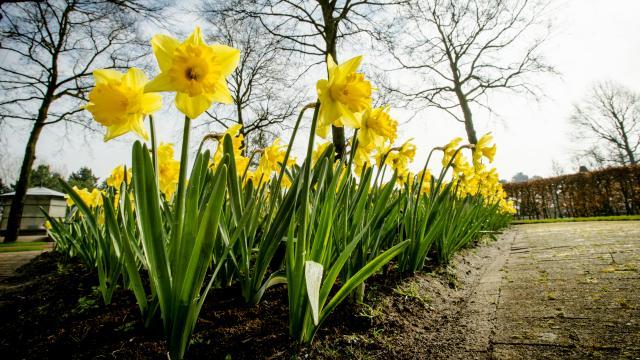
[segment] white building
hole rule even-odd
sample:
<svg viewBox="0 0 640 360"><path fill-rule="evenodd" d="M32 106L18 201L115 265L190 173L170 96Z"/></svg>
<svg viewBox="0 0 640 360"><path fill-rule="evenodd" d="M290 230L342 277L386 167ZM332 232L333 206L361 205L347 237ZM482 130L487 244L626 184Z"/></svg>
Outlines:
<svg viewBox="0 0 640 360"><path fill-rule="evenodd" d="M50 216L55 218L64 217L66 213L66 205L65 194L43 187L28 188L25 198L24 207L20 227L21 234L36 233L41 233L44 229L44 224L46 220L42 210L46 211ZM11 192L0 195L0 206L2 210L2 218L0 224L0 231L4 232L7 228L8 219L11 205L15 192Z"/></svg>

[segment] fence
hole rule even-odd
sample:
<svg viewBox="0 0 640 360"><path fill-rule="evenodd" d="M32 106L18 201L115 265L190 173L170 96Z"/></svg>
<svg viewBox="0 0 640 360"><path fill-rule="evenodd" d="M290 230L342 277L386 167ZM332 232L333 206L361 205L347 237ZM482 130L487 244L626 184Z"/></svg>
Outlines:
<svg viewBox="0 0 640 360"><path fill-rule="evenodd" d="M601 170L517 183L504 184L504 188L508 195L515 203L517 210L516 219L535 219L619 215L631 215L640 214L640 165L609 168Z"/></svg>

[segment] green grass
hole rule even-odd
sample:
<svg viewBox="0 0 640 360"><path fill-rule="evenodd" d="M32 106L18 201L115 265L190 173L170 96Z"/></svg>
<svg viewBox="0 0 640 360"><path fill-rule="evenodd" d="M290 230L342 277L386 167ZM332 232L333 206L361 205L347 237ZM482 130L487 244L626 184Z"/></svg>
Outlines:
<svg viewBox="0 0 640 360"><path fill-rule="evenodd" d="M47 242L14 242L12 243L0 243L0 253L13 252L29 251L42 250L47 249L51 243Z"/></svg>
<svg viewBox="0 0 640 360"><path fill-rule="evenodd" d="M520 220L514 220L510 223L516 225L523 224L548 223L569 222L599 221L619 221L640 220L640 215L622 215L618 216L597 216L593 217L565 218L538 219Z"/></svg>

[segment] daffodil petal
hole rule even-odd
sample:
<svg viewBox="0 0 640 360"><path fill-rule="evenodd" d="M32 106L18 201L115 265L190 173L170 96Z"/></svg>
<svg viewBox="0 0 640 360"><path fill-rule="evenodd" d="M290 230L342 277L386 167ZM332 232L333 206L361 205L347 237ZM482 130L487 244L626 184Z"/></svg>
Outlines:
<svg viewBox="0 0 640 360"><path fill-rule="evenodd" d="M172 65L173 60L172 60L174 51L180 44L178 40L166 35L155 35L151 41L152 48L158 62L161 71L167 71Z"/></svg>
<svg viewBox="0 0 640 360"><path fill-rule="evenodd" d="M240 124L235 124L227 128L227 130L226 133L233 137L238 135L239 134L242 127L242 125Z"/></svg>
<svg viewBox="0 0 640 360"><path fill-rule="evenodd" d="M135 121L131 124L130 123L131 130L147 141L149 140L148 134L144 126L143 118L142 117Z"/></svg>
<svg viewBox="0 0 640 360"><path fill-rule="evenodd" d="M153 93L148 93L143 95L142 100L142 112L145 114L150 114L157 111L161 109L162 105L162 99L161 95Z"/></svg>
<svg viewBox="0 0 640 360"><path fill-rule="evenodd" d="M221 79L219 83L217 84L215 93L209 94L204 94L200 96L206 96L210 98L212 102L216 102L226 104L233 104L233 98L230 92L224 79Z"/></svg>
<svg viewBox="0 0 640 360"><path fill-rule="evenodd" d="M204 112L210 107L213 101L210 94L204 94L192 97L187 94L183 93L177 93L176 98L176 107L183 113L191 119L195 119Z"/></svg>
<svg viewBox="0 0 640 360"><path fill-rule="evenodd" d="M201 31L199 26L197 26L194 30L190 35L185 41L185 43L189 43L195 45L200 45L204 44L204 39L203 41Z"/></svg>
<svg viewBox="0 0 640 360"><path fill-rule="evenodd" d="M327 59L327 67L329 71L330 71L338 66L337 65L331 54L328 54Z"/></svg>
<svg viewBox="0 0 640 360"><path fill-rule="evenodd" d="M239 62L240 58L240 50L224 45L214 44L209 47L215 52L217 58L221 60L219 63L220 68L220 72L224 78L225 77L231 74L236 68Z"/></svg>
<svg viewBox="0 0 640 360"><path fill-rule="evenodd" d="M112 139L122 135L130 131L131 130L129 124L117 124L119 125L114 125L107 127L107 131L104 137L105 142Z"/></svg>
<svg viewBox="0 0 640 360"><path fill-rule="evenodd" d="M362 61L363 57L361 56L357 56L339 65L340 71L342 73L346 74L351 73L355 73L358 69Z"/></svg>
<svg viewBox="0 0 640 360"><path fill-rule="evenodd" d="M155 92L172 91L176 90L174 85L167 73L161 73L144 86L144 92Z"/></svg>
<svg viewBox="0 0 640 360"><path fill-rule="evenodd" d="M122 78L123 83L128 86L132 88L136 89L144 87L148 80L146 76L142 70L135 68L130 68L124 75Z"/></svg>
<svg viewBox="0 0 640 360"><path fill-rule="evenodd" d="M325 125L323 126L317 126L316 130L316 134L321 137L321 138L326 139L328 134L328 131L330 127L329 125Z"/></svg>
<svg viewBox="0 0 640 360"><path fill-rule="evenodd" d="M95 80L96 85L101 84L105 84L111 81L119 81L123 78L123 74L115 70L111 69L97 69L93 71L93 75Z"/></svg>

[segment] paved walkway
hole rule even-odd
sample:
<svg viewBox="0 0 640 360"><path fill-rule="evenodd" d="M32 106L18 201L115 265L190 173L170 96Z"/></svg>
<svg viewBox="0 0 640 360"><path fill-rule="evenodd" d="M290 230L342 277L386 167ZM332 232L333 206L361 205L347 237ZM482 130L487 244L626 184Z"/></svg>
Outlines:
<svg viewBox="0 0 640 360"><path fill-rule="evenodd" d="M497 266L493 266L502 276L497 275L495 271L488 271L474 296L479 300L475 304L492 308L494 315L489 315L491 332L484 357L503 359L526 358L640 358L640 221L620 221L616 222L597 222L515 225L514 234L501 239L510 243L505 261L497 261Z"/></svg>
<svg viewBox="0 0 640 360"><path fill-rule="evenodd" d="M0 281L1 281L13 275L18 268L30 261L38 255L47 250L36 250L34 251L8 252L4 253L0 253Z"/></svg>

